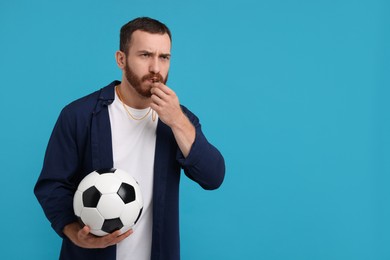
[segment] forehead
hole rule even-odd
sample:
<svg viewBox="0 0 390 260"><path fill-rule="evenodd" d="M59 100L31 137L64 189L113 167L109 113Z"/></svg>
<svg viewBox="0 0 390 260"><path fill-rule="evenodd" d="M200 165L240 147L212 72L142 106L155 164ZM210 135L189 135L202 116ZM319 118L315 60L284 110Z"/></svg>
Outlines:
<svg viewBox="0 0 390 260"><path fill-rule="evenodd" d="M171 41L169 35L165 33L166 34L154 34L138 30L132 33L131 40L129 50L130 52L135 51L139 51L143 50L152 52L165 53L170 53L171 45Z"/></svg>

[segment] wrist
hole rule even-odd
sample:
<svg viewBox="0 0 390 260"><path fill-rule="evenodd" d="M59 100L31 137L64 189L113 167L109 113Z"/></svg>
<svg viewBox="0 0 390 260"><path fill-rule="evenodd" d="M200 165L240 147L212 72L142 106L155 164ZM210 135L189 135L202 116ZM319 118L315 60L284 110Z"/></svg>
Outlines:
<svg viewBox="0 0 390 260"><path fill-rule="evenodd" d="M175 118L175 119L170 127L173 129L182 130L191 125L192 126L191 122L189 120L186 115L182 112Z"/></svg>
<svg viewBox="0 0 390 260"><path fill-rule="evenodd" d="M67 225L63 228L63 234L68 237L71 241L74 241L74 237L75 238L77 233L80 229L81 228L78 222L74 222Z"/></svg>

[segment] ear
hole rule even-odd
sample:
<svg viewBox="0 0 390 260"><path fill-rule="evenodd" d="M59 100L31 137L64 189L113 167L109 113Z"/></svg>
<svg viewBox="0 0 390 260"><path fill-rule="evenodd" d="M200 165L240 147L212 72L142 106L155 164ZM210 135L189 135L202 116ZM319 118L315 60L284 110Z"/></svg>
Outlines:
<svg viewBox="0 0 390 260"><path fill-rule="evenodd" d="M125 53L121 51L117 51L115 54L116 61L118 66L120 69L124 69L126 62L126 57Z"/></svg>

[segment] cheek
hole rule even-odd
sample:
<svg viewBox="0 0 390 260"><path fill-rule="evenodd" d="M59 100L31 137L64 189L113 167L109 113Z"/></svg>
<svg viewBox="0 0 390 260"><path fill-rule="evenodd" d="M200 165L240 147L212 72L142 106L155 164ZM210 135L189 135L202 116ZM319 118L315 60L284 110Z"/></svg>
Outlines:
<svg viewBox="0 0 390 260"><path fill-rule="evenodd" d="M146 73L144 73L141 71L137 69L134 69L133 72L137 77L141 77Z"/></svg>
<svg viewBox="0 0 390 260"><path fill-rule="evenodd" d="M168 75L169 70L170 66L169 62L168 65L167 63L164 67L163 65L163 70L161 74L165 77L167 75Z"/></svg>
<svg viewBox="0 0 390 260"><path fill-rule="evenodd" d="M134 73L139 76L146 75L144 74L148 72L147 68L144 64L137 62L139 63L135 62L132 62L134 63L130 63L129 65L133 72Z"/></svg>

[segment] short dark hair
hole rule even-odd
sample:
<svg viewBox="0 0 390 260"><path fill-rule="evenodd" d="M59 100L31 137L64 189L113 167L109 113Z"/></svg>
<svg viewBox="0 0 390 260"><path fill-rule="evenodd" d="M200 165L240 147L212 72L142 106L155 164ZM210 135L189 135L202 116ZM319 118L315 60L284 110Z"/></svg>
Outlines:
<svg viewBox="0 0 390 260"><path fill-rule="evenodd" d="M120 31L120 50L126 54L127 54L131 40L131 37L134 31L139 30L150 33L155 34L163 34L167 33L172 42L171 33L168 27L164 24L157 20L147 17L140 17L130 21L124 25L122 27Z"/></svg>

